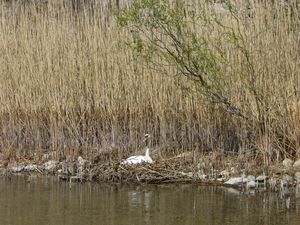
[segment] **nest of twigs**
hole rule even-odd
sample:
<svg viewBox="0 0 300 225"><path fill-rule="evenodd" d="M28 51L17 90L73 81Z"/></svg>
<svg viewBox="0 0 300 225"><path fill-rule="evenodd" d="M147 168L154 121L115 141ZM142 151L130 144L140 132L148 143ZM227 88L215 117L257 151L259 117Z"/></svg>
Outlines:
<svg viewBox="0 0 300 225"><path fill-rule="evenodd" d="M96 165L93 168L91 172L93 180L100 182L111 182L134 183L149 183L156 184L161 183L188 182L192 182L194 178L185 176L180 172L188 171L192 171L192 163L188 162L184 162L176 160L164 160L151 164L125 165L124 165L119 162L112 162Z"/></svg>

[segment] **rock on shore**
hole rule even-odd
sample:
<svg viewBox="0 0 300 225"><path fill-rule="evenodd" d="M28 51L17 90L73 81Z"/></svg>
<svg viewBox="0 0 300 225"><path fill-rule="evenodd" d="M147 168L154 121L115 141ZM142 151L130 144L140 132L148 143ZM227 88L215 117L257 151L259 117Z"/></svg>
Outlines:
<svg viewBox="0 0 300 225"><path fill-rule="evenodd" d="M58 165L58 161L54 160L50 160L49 162L48 160L45 164L44 162L44 169L48 172L55 172L56 169Z"/></svg>
<svg viewBox="0 0 300 225"><path fill-rule="evenodd" d="M293 167L295 170L299 170L300 172L300 159L299 159L295 161L293 165Z"/></svg>

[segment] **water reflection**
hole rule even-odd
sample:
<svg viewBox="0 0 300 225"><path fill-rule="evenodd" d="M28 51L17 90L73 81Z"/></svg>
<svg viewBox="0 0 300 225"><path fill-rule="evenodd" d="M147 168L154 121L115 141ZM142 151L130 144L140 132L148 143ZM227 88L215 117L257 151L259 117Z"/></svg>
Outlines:
<svg viewBox="0 0 300 225"><path fill-rule="evenodd" d="M162 185L158 186L152 185L137 186L125 185L103 185L87 183L83 184L72 184L71 190L67 183L59 182L55 179L50 178L44 179L27 179L23 177L14 177L11 181L0 177L0 224L13 225L25 224L32 225L55 225L59 224L68 225L93 225L97 224L112 225L129 225L152 224L156 225L209 224L289 224L300 224L300 200L290 194L290 209L287 210L285 200L280 198L280 194L272 192L252 193L244 193L235 189L216 187L203 187L195 185Z"/></svg>

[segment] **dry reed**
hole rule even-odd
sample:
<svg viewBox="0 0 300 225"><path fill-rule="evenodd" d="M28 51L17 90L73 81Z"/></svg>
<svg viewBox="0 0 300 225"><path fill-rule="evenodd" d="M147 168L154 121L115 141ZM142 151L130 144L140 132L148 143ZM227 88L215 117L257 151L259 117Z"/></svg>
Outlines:
<svg viewBox="0 0 300 225"><path fill-rule="evenodd" d="M57 158L62 155L82 155L87 158L117 149L120 159L141 149L141 138L144 131L149 131L153 137L153 145L158 148L162 156L193 150L199 154L211 152L216 155L231 152L259 157L266 164L273 160L278 160L285 156L293 157L300 153L300 73L300 27L299 1L290 1L284 4L279 1L260 1L253 4L251 10L242 5L238 12L241 20L238 25L229 18L223 20L234 27L238 26L245 39L247 48L251 50L251 63L255 70L253 74L249 74L244 62L244 56L225 41L221 44L228 49L228 59L241 75L231 77L227 91L232 101L253 118L251 122L229 115L217 105L213 105L205 101L198 92L182 89L174 80L175 68L165 68L164 73L153 70L140 63L126 46L126 42L129 37L128 30L118 26L113 12L117 9L113 4L104 4L109 1L95 0L80 4L85 1L67 1L63 0L49 1L37 0L33 1L0 1L0 148L10 161L21 156L32 157L40 151L55 151ZM255 85L259 94L265 101L262 109L257 109L256 100L241 85L241 79L249 79L249 76L255 76ZM186 87L195 88L188 80L181 80Z"/></svg>

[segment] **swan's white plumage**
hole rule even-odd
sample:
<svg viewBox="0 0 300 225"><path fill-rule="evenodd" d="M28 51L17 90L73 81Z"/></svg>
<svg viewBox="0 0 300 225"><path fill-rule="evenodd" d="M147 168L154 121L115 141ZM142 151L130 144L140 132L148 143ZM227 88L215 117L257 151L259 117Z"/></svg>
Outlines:
<svg viewBox="0 0 300 225"><path fill-rule="evenodd" d="M153 161L150 157L148 158L144 156L132 156L128 158L121 163L124 164L134 164L149 163L153 163Z"/></svg>
<svg viewBox="0 0 300 225"><path fill-rule="evenodd" d="M148 134L146 134L145 137L144 141L145 141L147 146L146 147L145 154L143 157L142 155L136 156L132 156L121 162L121 164L134 164L151 163L149 164L153 163L153 161L149 154L149 139L150 135Z"/></svg>

